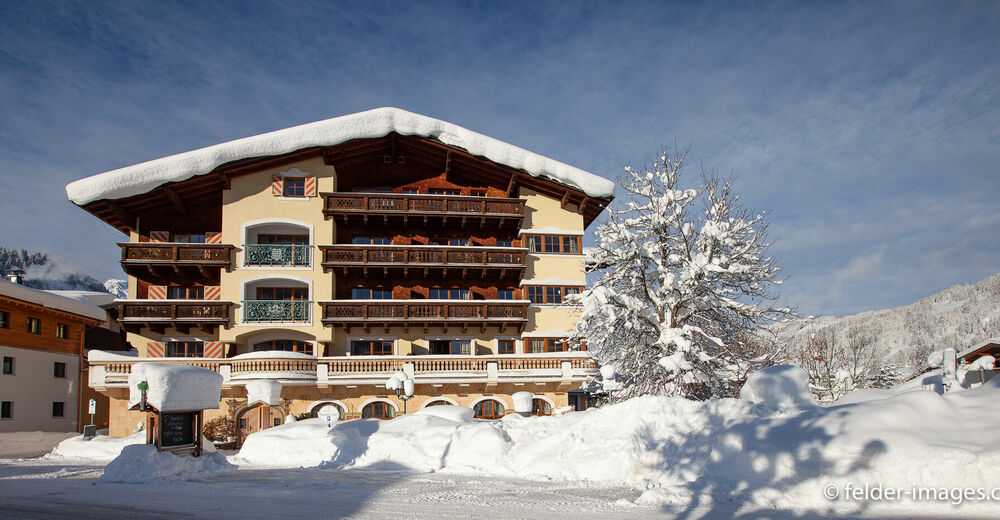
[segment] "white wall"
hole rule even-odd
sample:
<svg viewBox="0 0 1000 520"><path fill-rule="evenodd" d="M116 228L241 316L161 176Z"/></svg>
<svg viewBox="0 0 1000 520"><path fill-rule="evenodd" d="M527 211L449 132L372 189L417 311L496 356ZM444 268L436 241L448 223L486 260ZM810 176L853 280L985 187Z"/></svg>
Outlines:
<svg viewBox="0 0 1000 520"><path fill-rule="evenodd" d="M0 373L0 401L13 401L13 419L0 419L0 432L29 431L69 432L78 430L77 417L79 374L79 358L75 355L61 354L4 346L0 346L0 356L15 357L15 369L13 375ZM64 413L62 418L52 418L52 402L64 401ZM54 362L66 363L65 379L53 377Z"/></svg>

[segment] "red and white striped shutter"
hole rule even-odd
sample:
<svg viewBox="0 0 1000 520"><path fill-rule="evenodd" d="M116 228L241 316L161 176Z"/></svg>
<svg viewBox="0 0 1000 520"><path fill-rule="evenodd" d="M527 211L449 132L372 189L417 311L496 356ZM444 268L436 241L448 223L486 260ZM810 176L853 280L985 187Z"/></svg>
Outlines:
<svg viewBox="0 0 1000 520"><path fill-rule="evenodd" d="M207 300L220 300L220 286L204 286L204 298Z"/></svg>
<svg viewBox="0 0 1000 520"><path fill-rule="evenodd" d="M170 236L169 231L150 231L150 242L169 242Z"/></svg>
<svg viewBox="0 0 1000 520"><path fill-rule="evenodd" d="M216 244L220 244L222 241L222 232L210 232L206 234L206 243Z"/></svg>
<svg viewBox="0 0 1000 520"><path fill-rule="evenodd" d="M219 358L223 357L223 342L206 342L204 346L204 357L209 358Z"/></svg>
<svg viewBox="0 0 1000 520"><path fill-rule="evenodd" d="M147 357L164 357L164 342L147 342Z"/></svg>
<svg viewBox="0 0 1000 520"><path fill-rule="evenodd" d="M148 299L158 300L161 299L166 299L167 295L167 287L159 285L151 285L148 289Z"/></svg>
<svg viewBox="0 0 1000 520"><path fill-rule="evenodd" d="M306 177L304 180L304 189L306 197L313 197L317 196L317 181L316 177Z"/></svg>
<svg viewBox="0 0 1000 520"><path fill-rule="evenodd" d="M277 196L281 196L283 192L283 182L282 177L276 175L272 177L272 195Z"/></svg>

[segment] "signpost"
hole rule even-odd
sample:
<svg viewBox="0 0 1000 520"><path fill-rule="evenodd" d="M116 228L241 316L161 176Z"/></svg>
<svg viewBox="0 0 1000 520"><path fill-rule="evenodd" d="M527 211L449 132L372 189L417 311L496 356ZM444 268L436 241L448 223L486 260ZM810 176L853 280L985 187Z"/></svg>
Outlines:
<svg viewBox="0 0 1000 520"><path fill-rule="evenodd" d="M332 428L335 422L340 419L340 412L338 407L331 404L327 404L320 408L317 413L317 416L324 421L328 428Z"/></svg>

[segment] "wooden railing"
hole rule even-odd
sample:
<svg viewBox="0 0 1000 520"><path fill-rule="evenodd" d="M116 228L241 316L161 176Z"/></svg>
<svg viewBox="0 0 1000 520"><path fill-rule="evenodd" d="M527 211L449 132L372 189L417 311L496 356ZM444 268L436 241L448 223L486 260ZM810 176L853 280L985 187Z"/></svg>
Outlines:
<svg viewBox="0 0 1000 520"><path fill-rule="evenodd" d="M439 267L464 266L511 266L520 268L526 266L526 251L514 248L487 248L483 247L469 248L458 246L443 246L439 247L417 246L357 245L337 244L320 246L323 254L322 264L324 268L347 266L435 266Z"/></svg>
<svg viewBox="0 0 1000 520"><path fill-rule="evenodd" d="M525 200L509 198L407 194L375 193L323 193L324 203L324 215L351 213L397 214L452 214L460 216L484 216L523 217Z"/></svg>
<svg viewBox="0 0 1000 520"><path fill-rule="evenodd" d="M228 267L231 261L231 253L235 246L228 244L182 243L164 243L143 242L139 243L121 243L117 244L122 248L122 264L179 264L208 265Z"/></svg>
<svg viewBox="0 0 1000 520"><path fill-rule="evenodd" d="M150 301L126 301L118 303L120 321L159 322L211 322L215 323L228 322L232 303L227 301L183 300L166 300Z"/></svg>
<svg viewBox="0 0 1000 520"><path fill-rule="evenodd" d="M528 302L484 301L470 301L386 300L382 302L368 301L336 300L321 302L324 322L339 322L371 320L375 321L386 320L478 321L487 320L524 320L527 316Z"/></svg>

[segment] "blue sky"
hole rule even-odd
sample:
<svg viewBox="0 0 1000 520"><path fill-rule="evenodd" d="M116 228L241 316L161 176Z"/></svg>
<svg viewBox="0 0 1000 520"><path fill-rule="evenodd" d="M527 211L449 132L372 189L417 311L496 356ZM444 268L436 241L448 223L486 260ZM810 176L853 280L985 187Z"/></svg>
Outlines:
<svg viewBox="0 0 1000 520"><path fill-rule="evenodd" d="M807 314L843 314L906 304L957 283L971 283L999 270L1000 118L1000 4L995 2L717 3L620 2L433 3L403 2L210 2L0 2L0 245L51 252L100 277L121 277L115 243L125 237L66 201L64 184L96 173L245 136L381 106L394 106L440 118L613 179L625 165L642 166L665 146L692 146L688 180L695 182L700 165L735 175L746 205L771 211L771 230L788 279L781 296Z"/></svg>

